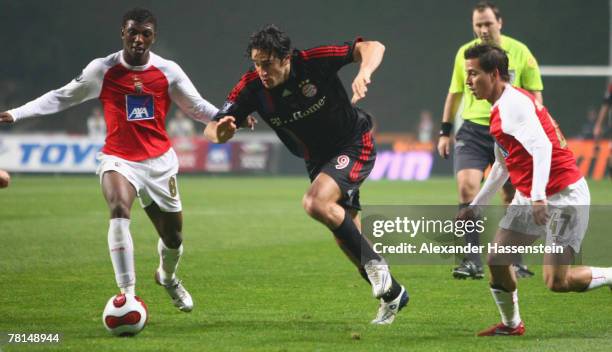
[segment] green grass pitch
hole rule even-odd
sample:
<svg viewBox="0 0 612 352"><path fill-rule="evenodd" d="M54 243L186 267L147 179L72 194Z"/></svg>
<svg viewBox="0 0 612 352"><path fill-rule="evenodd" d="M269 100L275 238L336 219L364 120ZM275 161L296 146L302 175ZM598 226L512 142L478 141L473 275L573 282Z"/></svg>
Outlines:
<svg viewBox="0 0 612 352"><path fill-rule="evenodd" d="M459 281L452 279L449 266L393 266L393 273L409 290L412 300L391 326L370 326L377 308L369 288L337 247L329 231L307 217L301 207L301 198L308 185L306 178L244 178L182 177L179 182L184 208L185 253L178 273L194 297L196 308L188 315L175 309L163 289L154 284L153 274L158 262L156 250L157 237L152 226L136 201L133 209L131 229L136 250L137 292L148 304L150 317L148 326L135 338L116 338L107 333L101 322L101 314L107 299L117 292L107 248L108 213L95 176L14 176L11 187L0 192L0 332L58 332L64 335L58 345L0 345L1 351L50 350L97 351L412 351L579 351L609 351L612 345L612 293L607 289L581 294L552 294L543 285L539 267L535 278L519 281L521 313L527 327L526 336L509 338L476 338L475 332L500 320L485 281ZM366 182L362 190L362 202L366 204L456 204L455 182L448 178L419 182ZM605 181L590 184L594 204L612 204L612 185Z"/></svg>

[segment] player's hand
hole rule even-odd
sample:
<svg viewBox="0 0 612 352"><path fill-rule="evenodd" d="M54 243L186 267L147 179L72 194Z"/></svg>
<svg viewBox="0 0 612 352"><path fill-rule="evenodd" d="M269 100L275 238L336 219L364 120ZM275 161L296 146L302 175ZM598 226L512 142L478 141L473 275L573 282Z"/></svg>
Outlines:
<svg viewBox="0 0 612 352"><path fill-rule="evenodd" d="M245 120L241 126L241 127L248 128L251 130L254 130L256 125L258 122L258 120L253 116L249 115Z"/></svg>
<svg viewBox="0 0 612 352"><path fill-rule="evenodd" d="M6 112L2 112L1 114L0 112L0 122L5 123L10 123L14 122L14 118L13 117L10 113Z"/></svg>
<svg viewBox="0 0 612 352"><path fill-rule="evenodd" d="M371 82L369 73L360 71L355 78L352 84L353 95L351 101L352 104L354 104L365 97L367 90L367 86Z"/></svg>
<svg viewBox="0 0 612 352"><path fill-rule="evenodd" d="M217 122L216 132L218 143L224 143L233 137L237 128L235 122L235 118L232 116L225 116Z"/></svg>
<svg viewBox="0 0 612 352"><path fill-rule="evenodd" d="M438 142L438 147L437 145L439 155L443 158L447 159L450 153L450 137L446 136L440 136Z"/></svg>
<svg viewBox="0 0 612 352"><path fill-rule="evenodd" d="M547 224L549 217L549 216L547 208L547 201L545 200L541 200L537 201L533 201L531 202L532 206L532 210L534 221L537 225L543 225Z"/></svg>
<svg viewBox="0 0 612 352"><path fill-rule="evenodd" d="M480 207L479 207L475 205L471 205L469 206L464 208L459 211L455 218L457 220L473 220L479 217L481 212Z"/></svg>
<svg viewBox="0 0 612 352"><path fill-rule="evenodd" d="M5 171L0 169L0 188L5 188L9 186L10 182L10 177L9 173Z"/></svg>

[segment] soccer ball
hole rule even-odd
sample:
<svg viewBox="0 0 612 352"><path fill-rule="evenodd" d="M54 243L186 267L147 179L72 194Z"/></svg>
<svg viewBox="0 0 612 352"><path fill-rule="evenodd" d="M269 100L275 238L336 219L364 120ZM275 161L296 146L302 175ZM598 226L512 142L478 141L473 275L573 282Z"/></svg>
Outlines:
<svg viewBox="0 0 612 352"><path fill-rule="evenodd" d="M146 305L143 300L136 296L131 294L125 294L121 293L110 298L105 307L102 317L103 324L108 331L117 336L134 336L144 329L148 319L148 310Z"/></svg>

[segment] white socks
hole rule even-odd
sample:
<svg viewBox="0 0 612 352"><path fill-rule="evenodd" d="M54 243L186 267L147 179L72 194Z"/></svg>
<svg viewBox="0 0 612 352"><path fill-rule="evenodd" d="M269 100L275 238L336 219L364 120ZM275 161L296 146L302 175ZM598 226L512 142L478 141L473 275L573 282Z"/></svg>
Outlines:
<svg viewBox="0 0 612 352"><path fill-rule="evenodd" d="M158 241L158 251L160 258L160 264L158 269L160 280L163 284L171 284L175 279L175 275L178 265L181 256L183 252L183 245L181 244L178 249L174 249L168 248L160 238Z"/></svg>
<svg viewBox="0 0 612 352"><path fill-rule="evenodd" d="M612 287L612 268L608 268L590 267L592 274L592 278L590 283L586 290L587 291L598 288L603 286L607 286Z"/></svg>
<svg viewBox="0 0 612 352"><path fill-rule="evenodd" d="M108 243L110 255L114 270L117 284L122 293L126 293L135 294L135 283L134 254L133 243L129 229L130 219L118 218L112 218L110 222L108 233Z"/></svg>
<svg viewBox="0 0 612 352"><path fill-rule="evenodd" d="M502 320L503 324L511 328L515 328L520 324L521 320L519 313L518 298L518 291L509 292L502 290L494 288L490 288L492 295L497 306L499 310Z"/></svg>

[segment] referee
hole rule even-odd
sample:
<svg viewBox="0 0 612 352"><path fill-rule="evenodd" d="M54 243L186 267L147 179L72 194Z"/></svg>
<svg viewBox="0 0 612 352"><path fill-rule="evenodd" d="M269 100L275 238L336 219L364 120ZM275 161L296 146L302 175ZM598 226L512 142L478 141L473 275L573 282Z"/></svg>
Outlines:
<svg viewBox="0 0 612 352"><path fill-rule="evenodd" d="M462 102L463 109L461 115L463 124L456 134L454 150L454 171L456 175L459 194L460 209L469 205L478 192L487 167L494 162L494 141L489 132L489 120L491 105L485 100L477 100L467 87L466 83L464 51L475 44L486 43L500 47L508 54L509 62L510 84L529 90L541 104L543 86L537 61L525 44L501 34L502 18L498 8L489 1L481 1L472 9L472 25L476 38L460 47L456 55L450 87L445 102L438 146L438 151L441 157L448 158L450 151L450 134L453 127L452 122ZM465 257L459 266L453 270L453 277L460 279L470 278L479 279L484 277L482 262L479 254L470 254ZM512 200L515 190L509 182L504 187L504 203L507 204ZM515 272L520 277L529 277L534 274L523 265L515 264ZM478 233L467 233L465 239L467 244L479 246Z"/></svg>

